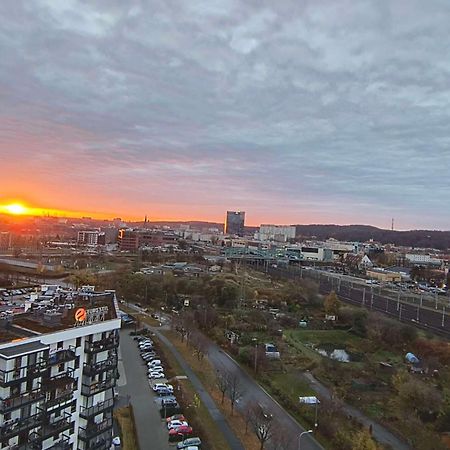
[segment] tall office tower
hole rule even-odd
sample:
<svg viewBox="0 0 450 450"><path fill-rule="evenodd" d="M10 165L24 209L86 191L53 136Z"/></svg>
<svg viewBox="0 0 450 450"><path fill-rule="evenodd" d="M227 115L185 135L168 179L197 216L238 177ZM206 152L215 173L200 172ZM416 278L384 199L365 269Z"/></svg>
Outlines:
<svg viewBox="0 0 450 450"><path fill-rule="evenodd" d="M112 442L113 424L114 389L117 377L117 350L119 343L118 331L121 323L118 313L118 305L113 291L98 293L91 290L72 292L57 290L48 289L42 296L46 299L38 303L49 305L11 314L0 313L0 449L84 450L93 449L109 450Z"/></svg>
<svg viewBox="0 0 450 450"><path fill-rule="evenodd" d="M243 236L244 232L245 212L243 211L227 211L227 214L225 226L225 233L230 235L234 235Z"/></svg>

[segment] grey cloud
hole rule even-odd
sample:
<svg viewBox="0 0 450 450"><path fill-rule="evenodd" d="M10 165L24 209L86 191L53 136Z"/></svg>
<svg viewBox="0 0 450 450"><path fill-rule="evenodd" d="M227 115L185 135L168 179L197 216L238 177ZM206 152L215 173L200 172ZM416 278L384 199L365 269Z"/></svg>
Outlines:
<svg viewBox="0 0 450 450"><path fill-rule="evenodd" d="M436 0L430 2L397 0L325 2L212 0L198 1L153 0L146 2L101 1L27 2L4 0L0 7L0 105L5 121L0 121L0 152L7 154L9 144L20 137L18 129L29 128L34 136L49 135L66 128L80 131L59 135L38 158L26 144L16 148L17 158L31 158L39 166L47 156L66 163L73 178L90 184L103 183L99 173L86 174L81 168L101 159L104 173L124 177L129 181L122 194L114 189L114 195L126 197L133 191L140 198L143 188L162 195L172 205L179 198L215 206L218 215L225 203L265 212L268 221L275 221L278 214L301 222L303 211L311 211L330 223L335 217L368 218L375 224L386 223L386 216L399 214L409 226L448 227L450 213L439 207L447 202L450 189L447 172L450 165L448 126L450 111L450 65L448 58L450 3ZM21 122L22 127L8 127L6 117ZM206 194L203 184L212 183ZM80 173L70 162L78 162ZM102 185L104 196L109 189Z"/></svg>

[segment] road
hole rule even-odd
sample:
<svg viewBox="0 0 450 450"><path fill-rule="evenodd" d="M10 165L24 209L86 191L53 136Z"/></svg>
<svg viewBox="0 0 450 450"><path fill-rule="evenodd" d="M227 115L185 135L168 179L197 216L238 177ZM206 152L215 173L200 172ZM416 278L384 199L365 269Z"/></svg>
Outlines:
<svg viewBox="0 0 450 450"><path fill-rule="evenodd" d="M298 439L298 437L305 429L299 425L297 421L281 406L250 376L227 354L220 349L221 348L209 340L208 357L209 360L216 370L225 370L233 374L238 374L240 379L243 395L237 404L237 408L245 413L246 406L252 402L256 402L263 406L266 411L271 413L288 431L293 437L293 439ZM302 436L302 450L318 450L323 448L310 434ZM267 447L270 448L270 441Z"/></svg>
<svg viewBox="0 0 450 450"><path fill-rule="evenodd" d="M120 398L120 404L127 404L128 397L133 407L139 443L141 450L153 449L158 450L164 450L173 449L168 442L168 435L160 416L158 409L154 401L154 396L149 385L146 371L146 367L142 362L136 343L129 335L129 330L122 330L120 334L119 362L118 366L120 375L118 382L118 391Z"/></svg>

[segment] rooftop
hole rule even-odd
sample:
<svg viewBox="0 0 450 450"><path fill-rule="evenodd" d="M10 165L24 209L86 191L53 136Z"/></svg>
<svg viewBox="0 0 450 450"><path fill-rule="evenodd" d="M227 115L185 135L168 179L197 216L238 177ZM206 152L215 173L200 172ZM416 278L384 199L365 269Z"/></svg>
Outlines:
<svg viewBox="0 0 450 450"><path fill-rule="evenodd" d="M17 307L12 311L0 312L0 343L10 342L21 338L39 335L76 327L85 324L96 323L118 318L116 299L113 291L100 292L81 290L77 291L58 289L52 291L50 296L48 289L45 295L37 295L35 299L28 301L24 301L21 307Z"/></svg>

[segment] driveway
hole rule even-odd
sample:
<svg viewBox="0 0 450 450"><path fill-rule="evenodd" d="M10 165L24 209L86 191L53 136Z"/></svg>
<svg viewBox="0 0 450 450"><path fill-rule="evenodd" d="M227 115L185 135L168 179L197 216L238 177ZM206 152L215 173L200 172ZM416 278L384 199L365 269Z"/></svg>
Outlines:
<svg viewBox="0 0 450 450"><path fill-rule="evenodd" d="M129 330L122 330L120 334L119 362L118 366L120 375L118 382L119 404L126 405L129 401L133 407L139 443L141 450L153 449L164 450L173 449L168 442L168 435L160 416L157 405L154 400L155 397L149 385L146 371L146 367L143 363L135 341L129 335Z"/></svg>

